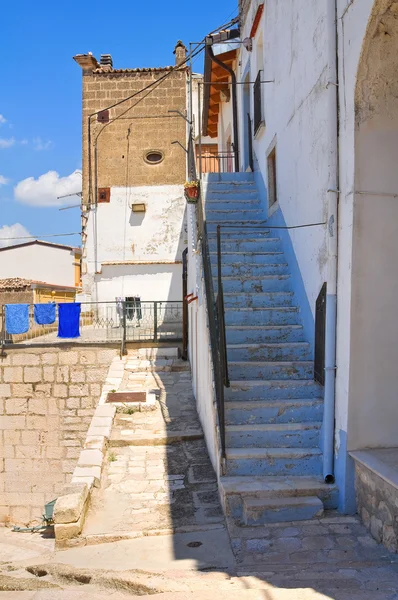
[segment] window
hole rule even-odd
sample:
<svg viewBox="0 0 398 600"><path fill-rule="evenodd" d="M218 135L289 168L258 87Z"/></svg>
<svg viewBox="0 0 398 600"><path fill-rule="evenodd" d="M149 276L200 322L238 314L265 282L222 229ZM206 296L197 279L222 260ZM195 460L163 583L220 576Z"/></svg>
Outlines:
<svg viewBox="0 0 398 600"><path fill-rule="evenodd" d="M253 99L254 103L254 133L255 135L263 123L262 106L262 101L261 78L262 72L261 69L258 73L253 89L254 95Z"/></svg>
<svg viewBox="0 0 398 600"><path fill-rule="evenodd" d="M269 207L273 206L278 200L277 195L277 179L276 156L276 147L274 147L269 154L267 159L268 175L268 199Z"/></svg>
<svg viewBox="0 0 398 600"><path fill-rule="evenodd" d="M163 152L159 151L150 151L145 154L144 160L149 164L158 164L163 161L164 157L164 156Z"/></svg>

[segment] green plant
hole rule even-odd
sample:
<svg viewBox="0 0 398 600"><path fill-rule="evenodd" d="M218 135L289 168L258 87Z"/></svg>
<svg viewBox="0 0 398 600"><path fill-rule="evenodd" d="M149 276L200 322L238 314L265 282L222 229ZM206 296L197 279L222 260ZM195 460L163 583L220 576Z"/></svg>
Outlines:
<svg viewBox="0 0 398 600"><path fill-rule="evenodd" d="M117 459L116 454L112 451L111 450L108 454L108 462L113 462L117 461Z"/></svg>
<svg viewBox="0 0 398 600"><path fill-rule="evenodd" d="M195 181L189 181L185 182L184 187L185 188L191 188L195 187L198 188L199 186L199 181L197 180L193 180Z"/></svg>

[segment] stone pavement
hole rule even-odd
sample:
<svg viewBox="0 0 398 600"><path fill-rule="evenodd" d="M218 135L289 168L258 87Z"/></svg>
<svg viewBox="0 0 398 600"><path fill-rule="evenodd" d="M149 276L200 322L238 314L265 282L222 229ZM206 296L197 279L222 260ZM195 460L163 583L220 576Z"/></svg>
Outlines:
<svg viewBox="0 0 398 600"><path fill-rule="evenodd" d="M209 459L192 392L189 365L181 360L156 360L154 366L150 361L127 358L125 372L117 391L145 391L156 396L155 411L129 413L129 408L124 408L116 415L106 465L102 476L100 489L94 490L83 534L89 542L126 537L154 531L169 533L173 531L188 531L209 527L224 527L224 519L218 496L216 477Z"/></svg>

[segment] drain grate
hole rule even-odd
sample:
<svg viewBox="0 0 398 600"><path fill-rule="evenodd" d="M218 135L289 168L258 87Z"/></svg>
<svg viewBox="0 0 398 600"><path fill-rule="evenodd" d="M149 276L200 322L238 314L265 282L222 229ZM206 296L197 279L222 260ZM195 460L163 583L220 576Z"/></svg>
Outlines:
<svg viewBox="0 0 398 600"><path fill-rule="evenodd" d="M202 544L203 543L198 541L194 541L189 543L188 542L187 547L194 548L200 547Z"/></svg>
<svg viewBox="0 0 398 600"><path fill-rule="evenodd" d="M145 403L147 395L146 392L110 392L107 396L107 403Z"/></svg>

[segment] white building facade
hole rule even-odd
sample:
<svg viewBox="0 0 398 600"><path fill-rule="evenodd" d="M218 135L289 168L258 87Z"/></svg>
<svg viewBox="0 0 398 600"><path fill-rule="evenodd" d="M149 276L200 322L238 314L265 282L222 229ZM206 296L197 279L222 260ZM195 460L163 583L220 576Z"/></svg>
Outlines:
<svg viewBox="0 0 398 600"><path fill-rule="evenodd" d="M325 282L327 286L329 316L326 321L326 376L332 384L325 396L329 418L334 424L333 472L339 489L339 509L347 514L355 511L354 461L349 454L359 450L397 447L398 327L395 310L398 287L397 255L398 247L398 170L395 165L398 148L398 80L396 75L398 58L398 3L390 0L304 0L292 3L284 0L248 0L240 3L240 38L233 66L237 81L238 111L238 132L234 131L233 106L229 98L219 102L217 110L210 110L210 124L216 115L219 151L229 151L227 139L239 150L239 170L244 173L252 167L268 226L277 228L284 245L305 330L309 339L314 339L316 300ZM200 301L191 320L199 330L206 322L206 311L201 299L202 283L192 269L191 281ZM211 366L206 366L207 377L198 384L199 409L206 416L212 406L203 399L211 392ZM198 344L191 350L193 362L202 366L210 350L198 350ZM214 434L208 433L208 444L216 446ZM213 412L211 430L217 419ZM252 121L252 129L248 125L247 113Z"/></svg>

